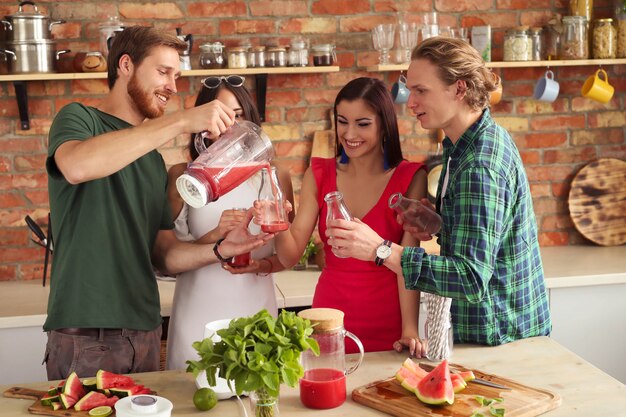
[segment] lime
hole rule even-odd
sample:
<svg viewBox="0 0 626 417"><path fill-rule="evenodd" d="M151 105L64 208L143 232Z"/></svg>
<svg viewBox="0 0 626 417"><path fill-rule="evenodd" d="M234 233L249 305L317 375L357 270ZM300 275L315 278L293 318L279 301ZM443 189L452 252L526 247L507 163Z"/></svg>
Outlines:
<svg viewBox="0 0 626 417"><path fill-rule="evenodd" d="M193 403L197 409L203 411L207 411L213 408L217 403L217 397L215 393L212 389L208 388L199 388L195 393L193 397Z"/></svg>
<svg viewBox="0 0 626 417"><path fill-rule="evenodd" d="M109 406L100 406L94 408L89 411L89 416L96 417L105 417L111 415L113 411L111 407Z"/></svg>

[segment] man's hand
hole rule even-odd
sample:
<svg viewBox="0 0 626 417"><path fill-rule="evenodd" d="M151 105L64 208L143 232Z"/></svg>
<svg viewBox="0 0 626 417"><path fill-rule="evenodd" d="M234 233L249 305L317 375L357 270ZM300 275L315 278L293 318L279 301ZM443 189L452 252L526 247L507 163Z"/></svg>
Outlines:
<svg viewBox="0 0 626 417"><path fill-rule="evenodd" d="M261 246L266 242L272 239L276 235L272 234L261 233L254 235L248 230L248 226L254 215L252 209L248 209L240 223L227 234L224 240L219 247L219 253L223 258L227 258L244 253L249 252Z"/></svg>

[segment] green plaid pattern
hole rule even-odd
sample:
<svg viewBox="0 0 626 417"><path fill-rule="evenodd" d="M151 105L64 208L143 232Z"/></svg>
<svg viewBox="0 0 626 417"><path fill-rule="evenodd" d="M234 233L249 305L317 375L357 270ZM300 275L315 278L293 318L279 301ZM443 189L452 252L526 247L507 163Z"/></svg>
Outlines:
<svg viewBox="0 0 626 417"><path fill-rule="evenodd" d="M406 247L402 255L402 264L406 287L452 298L452 317L456 342L497 345L523 338L549 334L551 329L549 307L537 237L537 229L529 186L519 152L507 131L495 123L487 108L479 120L468 129L454 145L447 137L444 141L443 167L438 188L437 211L442 215L443 225L438 239L441 249L440 256L426 254L422 248ZM445 197L441 198L442 181L449 169L449 180Z"/></svg>

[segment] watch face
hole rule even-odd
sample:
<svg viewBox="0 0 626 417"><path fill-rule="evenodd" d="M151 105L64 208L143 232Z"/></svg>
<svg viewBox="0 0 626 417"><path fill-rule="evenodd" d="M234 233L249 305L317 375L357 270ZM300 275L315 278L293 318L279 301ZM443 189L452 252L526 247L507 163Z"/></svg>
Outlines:
<svg viewBox="0 0 626 417"><path fill-rule="evenodd" d="M378 247L376 251L376 254L378 258L384 259L388 258L391 254L391 248L388 246L383 244Z"/></svg>

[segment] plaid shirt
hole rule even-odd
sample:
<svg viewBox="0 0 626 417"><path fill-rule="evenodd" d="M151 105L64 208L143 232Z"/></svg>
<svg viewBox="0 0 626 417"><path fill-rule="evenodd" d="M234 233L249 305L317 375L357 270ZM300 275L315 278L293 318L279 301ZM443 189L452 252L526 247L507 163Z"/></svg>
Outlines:
<svg viewBox="0 0 626 417"><path fill-rule="evenodd" d="M402 264L406 287L452 298L452 317L456 342L498 345L522 338L550 334L551 322L529 185L518 150L507 131L495 123L487 108L480 119L475 123L453 144L447 137L444 141L443 166L437 194L437 211L442 215L443 223L439 238L441 256L427 255L422 248L406 247L402 255ZM449 181L445 195L441 199L441 191L446 174Z"/></svg>

